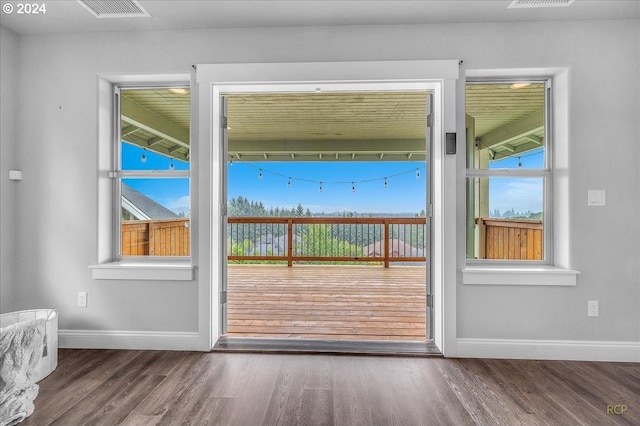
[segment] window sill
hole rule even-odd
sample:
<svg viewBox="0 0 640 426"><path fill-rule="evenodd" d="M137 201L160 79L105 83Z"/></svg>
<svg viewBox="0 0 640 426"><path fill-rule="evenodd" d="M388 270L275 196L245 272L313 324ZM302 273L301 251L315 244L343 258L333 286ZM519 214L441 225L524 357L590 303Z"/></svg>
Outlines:
<svg viewBox="0 0 640 426"><path fill-rule="evenodd" d="M188 262L170 262L156 263L136 262L109 262L101 264L89 266L94 280L133 280L192 281L194 278L194 266Z"/></svg>
<svg viewBox="0 0 640 426"><path fill-rule="evenodd" d="M510 267L480 266L468 266L462 270L463 280L463 284L480 285L512 285L535 286L575 286L577 281L577 275L581 273L578 271L548 266L532 267Z"/></svg>

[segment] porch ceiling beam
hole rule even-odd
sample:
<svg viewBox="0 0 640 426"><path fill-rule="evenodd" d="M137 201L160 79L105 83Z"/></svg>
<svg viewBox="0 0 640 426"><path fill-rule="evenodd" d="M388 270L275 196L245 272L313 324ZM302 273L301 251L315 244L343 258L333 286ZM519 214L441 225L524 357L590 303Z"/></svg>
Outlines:
<svg viewBox="0 0 640 426"><path fill-rule="evenodd" d="M293 152L300 154L328 155L358 153L382 154L393 153L426 153L426 141L422 139L398 140L315 140L281 141L246 140L234 140L230 139L228 145L228 152L241 152L249 154L267 153L278 154L289 154Z"/></svg>
<svg viewBox="0 0 640 426"><path fill-rule="evenodd" d="M261 162L268 161L289 162L293 161L300 162L316 162L320 161L324 162L333 161L368 161L372 162L387 161L425 161L426 157L425 154L414 154L410 160L407 157L407 153L385 153L384 159L380 159L380 155L373 153L351 153L347 155L323 155L321 160L317 154L303 154L295 153L292 160L292 154L282 154L262 153L256 154L242 153L242 161L247 162ZM236 153L229 153L229 158L236 158Z"/></svg>
<svg viewBox="0 0 640 426"><path fill-rule="evenodd" d="M188 153L181 153L172 151L172 149L161 146L153 146L153 151L159 154L174 158L179 160L188 161L189 159ZM130 143L136 145L143 147L150 147L149 142L145 139L132 134L122 137L122 140Z"/></svg>
<svg viewBox="0 0 640 426"><path fill-rule="evenodd" d="M500 150L502 151L496 150L492 159L497 160L507 157L514 157L521 153L525 153L532 150L536 149L541 146L533 142L526 142L528 143L519 144L512 152L505 150Z"/></svg>
<svg viewBox="0 0 640 426"><path fill-rule="evenodd" d="M189 148L189 130L162 117L128 98L123 97L121 100L121 120L129 125L133 125L154 135L160 137L180 146Z"/></svg>
<svg viewBox="0 0 640 426"><path fill-rule="evenodd" d="M544 140L544 139L535 135L531 134L527 135L526 134L525 138L532 142L533 142L541 146Z"/></svg>
<svg viewBox="0 0 640 426"><path fill-rule="evenodd" d="M540 109L520 119L502 126L487 133L480 137L481 144L481 148L491 148L499 145L503 145L522 138L537 132L544 128L544 110Z"/></svg>
<svg viewBox="0 0 640 426"><path fill-rule="evenodd" d="M121 136L125 136L130 134L138 130L138 127L133 125L129 125L121 129Z"/></svg>

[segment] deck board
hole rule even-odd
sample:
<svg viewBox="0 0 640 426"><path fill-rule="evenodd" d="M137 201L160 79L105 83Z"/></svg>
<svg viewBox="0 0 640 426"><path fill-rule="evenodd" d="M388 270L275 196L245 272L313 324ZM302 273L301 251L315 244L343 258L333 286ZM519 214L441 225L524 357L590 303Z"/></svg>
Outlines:
<svg viewBox="0 0 640 426"><path fill-rule="evenodd" d="M380 266L300 265L295 266L230 264L228 270L227 337L292 338L321 339L426 341L426 270L425 266L395 266L384 268Z"/></svg>

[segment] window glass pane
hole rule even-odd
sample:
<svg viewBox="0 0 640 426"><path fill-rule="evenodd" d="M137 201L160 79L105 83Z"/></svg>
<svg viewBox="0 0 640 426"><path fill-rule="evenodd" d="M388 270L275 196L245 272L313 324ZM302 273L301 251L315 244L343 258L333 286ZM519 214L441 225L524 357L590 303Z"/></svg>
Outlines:
<svg viewBox="0 0 640 426"><path fill-rule="evenodd" d="M142 179L122 179L121 188L121 256L190 256L190 213L189 178L150 178Z"/></svg>
<svg viewBox="0 0 640 426"><path fill-rule="evenodd" d="M188 88L144 88L142 89L120 89L121 126L120 135L121 144L120 156L121 170L189 170L190 144L189 130L190 126L190 93Z"/></svg>
<svg viewBox="0 0 640 426"><path fill-rule="evenodd" d="M170 170L189 170L190 166L189 160L183 160L157 153L150 149L143 148L125 141L121 142L121 170L128 171Z"/></svg>
<svg viewBox="0 0 640 426"><path fill-rule="evenodd" d="M544 127L545 85L539 82L524 82L522 83L470 83L466 85L466 103L468 150L467 167L471 169L545 169L545 131Z"/></svg>
<svg viewBox="0 0 640 426"><path fill-rule="evenodd" d="M538 260L544 260L543 246L544 190L544 178L508 178L502 177L480 178L467 178L467 257L473 259Z"/></svg>

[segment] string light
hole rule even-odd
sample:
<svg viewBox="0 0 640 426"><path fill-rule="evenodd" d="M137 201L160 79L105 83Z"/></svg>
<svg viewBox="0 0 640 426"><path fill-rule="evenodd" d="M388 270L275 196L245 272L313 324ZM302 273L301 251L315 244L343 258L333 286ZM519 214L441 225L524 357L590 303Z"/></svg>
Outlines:
<svg viewBox="0 0 640 426"><path fill-rule="evenodd" d="M421 179L421 167L414 168L390 175L359 180L333 181L322 181L298 177L288 176L278 172L258 167L250 163L241 160L237 160L241 163L249 167L253 167L257 170L259 179L263 178L265 173L271 174L277 176L287 179L287 188L291 188L292 183L294 180L302 182L314 183L318 185L319 192L323 192L325 184L334 184L338 185L343 184L350 184L351 186L352 192L356 192L356 184L361 183L367 183L377 181L383 181L384 188L387 189L389 185L389 179L397 177L411 173L415 173L417 179ZM229 159L229 165L233 165L233 160Z"/></svg>
<svg viewBox="0 0 640 426"><path fill-rule="evenodd" d="M171 170L174 170L175 166L174 165L173 160L171 160L170 167Z"/></svg>
<svg viewBox="0 0 640 426"><path fill-rule="evenodd" d="M146 163L147 159L146 154L146 148L143 148L143 152L141 156L141 161L142 163Z"/></svg>

